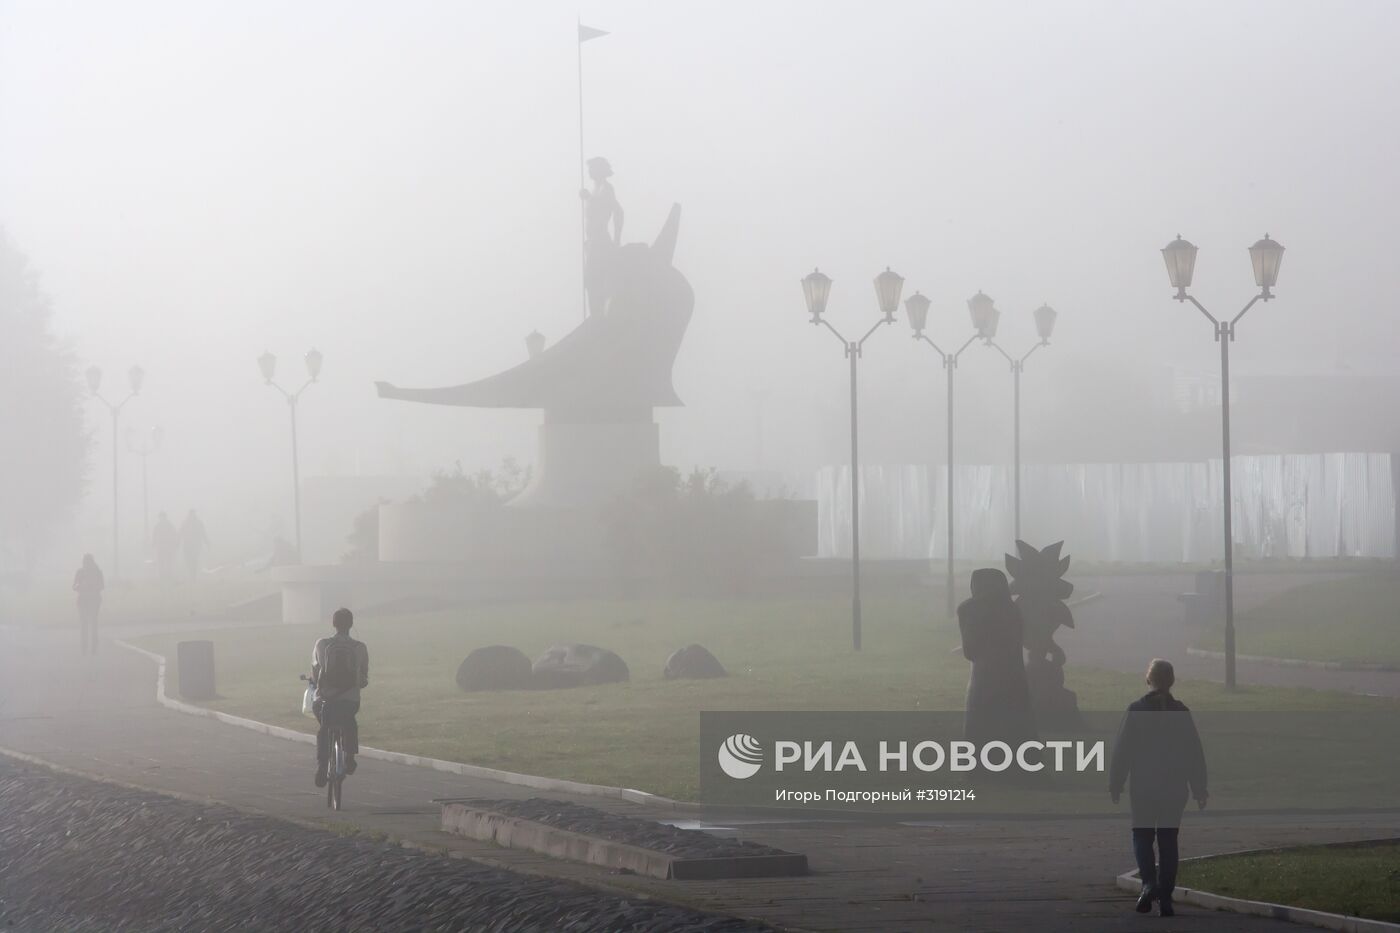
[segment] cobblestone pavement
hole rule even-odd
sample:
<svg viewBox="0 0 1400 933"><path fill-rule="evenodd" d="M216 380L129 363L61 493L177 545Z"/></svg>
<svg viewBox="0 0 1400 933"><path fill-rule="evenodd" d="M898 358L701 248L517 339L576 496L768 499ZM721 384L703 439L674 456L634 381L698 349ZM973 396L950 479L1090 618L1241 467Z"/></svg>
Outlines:
<svg viewBox="0 0 1400 933"><path fill-rule="evenodd" d="M771 926L644 899L597 891L583 885L486 867L472 861L414 851L380 840L302 828L285 821L81 778L0 756L0 928L26 930L62 930L66 933L180 933L300 933L309 929L371 933L430 930L445 933L553 933L566 929L573 933L771 933Z"/></svg>
<svg viewBox="0 0 1400 933"><path fill-rule="evenodd" d="M808 855L814 874L803 878L680 883L628 876L440 833L435 797L524 798L538 793L526 788L365 759L346 787L347 810L328 816L322 791L314 789L309 747L165 709L154 702L154 664L105 641L97 658L79 658L72 632L0 627L0 747L84 774L310 824L376 833L520 872L576 880L614 891L652 896L793 928L815 930L1116 931L1297 929L1274 921L1182 908L1174 922L1133 914L1129 897L1114 888L1113 876L1131 866L1126 819L888 824L833 822L725 822L730 832L745 839ZM1190 817L1183 831L1184 855L1305 842L1400 836L1400 814L1359 817L1230 817L1209 812ZM643 815L649 813L624 802L579 797L576 802ZM648 812L658 818L687 818L691 813Z"/></svg>

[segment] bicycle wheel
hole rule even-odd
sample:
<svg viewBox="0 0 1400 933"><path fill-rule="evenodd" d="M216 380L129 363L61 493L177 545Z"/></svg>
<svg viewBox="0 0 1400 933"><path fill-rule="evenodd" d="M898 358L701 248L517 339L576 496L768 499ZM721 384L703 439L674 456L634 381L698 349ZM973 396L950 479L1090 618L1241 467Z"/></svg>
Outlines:
<svg viewBox="0 0 1400 933"><path fill-rule="evenodd" d="M341 737L337 735L334 750L334 778L329 784L332 794L332 801L333 809L339 811L341 807L343 782L345 777L345 760L343 742Z"/></svg>
<svg viewBox="0 0 1400 933"><path fill-rule="evenodd" d="M340 744L339 730L332 730L330 753L327 765L326 803L328 808L337 808L336 791L338 780L338 767Z"/></svg>

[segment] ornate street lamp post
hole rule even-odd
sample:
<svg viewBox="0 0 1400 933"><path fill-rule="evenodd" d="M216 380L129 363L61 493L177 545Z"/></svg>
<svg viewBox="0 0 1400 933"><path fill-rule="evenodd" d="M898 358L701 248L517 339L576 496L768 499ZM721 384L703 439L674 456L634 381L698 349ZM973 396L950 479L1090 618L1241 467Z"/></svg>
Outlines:
<svg viewBox="0 0 1400 933"><path fill-rule="evenodd" d="M812 324L824 326L842 343L849 363L850 385L850 413L851 459L850 476L852 546L852 628L853 650L861 650L861 625L859 513L857 386L857 365L864 344L881 325L893 323L898 306L904 280L888 268L873 280L881 317L859 340L848 340L823 317L829 297L832 280L816 269L802 280L803 293Z"/></svg>
<svg viewBox="0 0 1400 933"><path fill-rule="evenodd" d="M139 394L144 381L144 370L138 366L132 366L128 371L129 394L119 402L114 403L101 396L102 370L93 364L84 372L90 396L104 404L111 414L113 437L113 461L112 465L113 501L112 529L113 533L112 576L114 580L119 578L119 489L118 485L119 439L118 427L121 410L130 400Z"/></svg>
<svg viewBox="0 0 1400 933"><path fill-rule="evenodd" d="M1033 312L1039 341L1019 357L1014 357L992 338L986 342L1001 353L1010 365L1014 383L1014 428L1014 454L1013 477L1014 499L1014 540L1021 540L1021 437L1020 420L1021 376L1026 360L1038 349L1049 344L1058 313L1047 304L1043 304Z"/></svg>
<svg viewBox="0 0 1400 933"><path fill-rule="evenodd" d="M149 545L150 541L148 515L148 457L160 448L163 438L163 429L157 426L144 433L129 427L126 433L127 448L141 457L142 471L143 543Z"/></svg>
<svg viewBox="0 0 1400 933"><path fill-rule="evenodd" d="M1186 291L1192 283L1197 247L1179 236L1162 250L1172 287L1176 289L1175 299L1179 302L1190 301L1211 322L1221 353L1222 461L1224 518L1223 525L1225 580L1225 684L1228 691L1236 687L1236 666L1234 610L1230 411L1229 346L1234 339L1236 323L1260 300L1267 302L1273 298L1272 289L1276 285L1284 248L1267 235L1249 248L1256 284L1261 290L1232 319L1226 320L1217 318Z"/></svg>
<svg viewBox="0 0 1400 933"><path fill-rule="evenodd" d="M980 291L967 302L975 331L971 337L954 352L946 352L925 334L931 301L918 292L905 301L905 305L914 338L932 347L941 359L947 378L947 441L946 494L946 608L949 620L954 618L956 609L954 569L955 551L954 508L954 374L962 354L976 339L990 340L995 334L1000 313L990 298Z"/></svg>
<svg viewBox="0 0 1400 933"><path fill-rule="evenodd" d="M267 385L276 388L287 400L291 418L291 436L295 527L297 556L301 560L302 546L297 423L297 403L302 393L317 380L322 367L323 355L313 348L305 354L304 359L308 380L294 392L290 392L275 382L276 357L267 351L258 358L258 364Z"/></svg>

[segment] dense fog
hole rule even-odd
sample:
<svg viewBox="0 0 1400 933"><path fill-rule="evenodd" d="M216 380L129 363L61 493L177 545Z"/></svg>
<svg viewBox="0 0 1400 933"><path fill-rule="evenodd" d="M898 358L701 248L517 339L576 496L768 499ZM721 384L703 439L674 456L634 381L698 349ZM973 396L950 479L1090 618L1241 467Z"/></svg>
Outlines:
<svg viewBox="0 0 1400 933"><path fill-rule="evenodd" d="M163 428L162 448L149 459L151 512L201 510L217 561L245 560L291 526L287 409L257 370L264 349L278 355L280 383L300 386L305 350L324 353L324 374L300 401L301 463L309 520L323 524L312 560L330 561L355 512L309 501L324 477L367 477L344 502L362 506L415 491L435 469L533 462L538 413L401 405L376 398L375 380L430 387L476 380L523 360L530 330L556 341L581 322L577 17L612 34L582 47L585 155L608 157L626 220L623 241L651 241L674 201L684 208L675 263L695 287L695 312L674 373L683 408L658 410L665 463L804 474L848 457L846 368L838 344L809 325L798 280L817 265L835 280L829 319L844 332L862 332L877 316L871 278L888 265L933 300L929 335L955 346L971 335L966 299L980 289L1003 311L999 340L1019 354L1036 340L1030 312L1045 301L1061 312L1053 341L1026 365L1023 450L1027 462L1199 460L1218 455L1218 353L1206 321L1173 298L1159 251L1179 232L1199 246L1194 295L1229 317L1256 292L1246 248L1267 232L1287 247L1275 300L1250 311L1234 349L1237 449L1244 452L1393 451L1397 327L1386 285L1394 254L1400 132L1399 7L1391 3L994 3L432 4L61 3L0 1L0 228L32 265L79 367L101 366L106 395L120 394L130 364L145 367L145 388L122 412L122 428ZM870 339L861 372L862 443L867 464L942 463L944 378L936 356L913 342L902 311L898 323ZM960 365L957 413L964 462L1006 463L1011 451L1011 377L995 351L973 346ZM110 536L112 431L106 408L84 404L92 437L85 499L58 536L58 567ZM120 438L123 525L140 528L140 462Z"/></svg>

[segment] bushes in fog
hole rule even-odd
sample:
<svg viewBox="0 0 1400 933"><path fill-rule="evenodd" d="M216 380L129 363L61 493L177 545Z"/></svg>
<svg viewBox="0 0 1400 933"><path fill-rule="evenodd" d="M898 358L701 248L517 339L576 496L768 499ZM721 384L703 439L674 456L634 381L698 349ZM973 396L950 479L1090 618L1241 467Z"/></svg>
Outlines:
<svg viewBox="0 0 1400 933"><path fill-rule="evenodd" d="M603 512L606 546L618 574L626 578L642 577L685 589L734 591L744 589L764 564L783 554L783 531L780 513L762 508L746 483L731 485L717 478L714 470L695 470L685 477L673 467L660 467L640 473L629 491L612 502Z"/></svg>
<svg viewBox="0 0 1400 933"><path fill-rule="evenodd" d="M528 484L532 474L531 467L521 465L513 458L507 457L497 470L483 469L468 474L458 460L450 469L435 471L428 486L422 494L412 497L409 501L423 503L443 512L466 515L474 511L499 507L521 492ZM379 506L390 503L383 499L355 517L351 533L346 538L348 549L341 557L343 563L365 563L378 561Z"/></svg>

